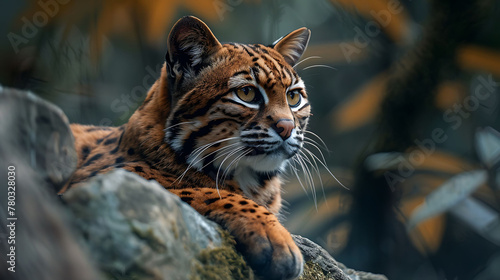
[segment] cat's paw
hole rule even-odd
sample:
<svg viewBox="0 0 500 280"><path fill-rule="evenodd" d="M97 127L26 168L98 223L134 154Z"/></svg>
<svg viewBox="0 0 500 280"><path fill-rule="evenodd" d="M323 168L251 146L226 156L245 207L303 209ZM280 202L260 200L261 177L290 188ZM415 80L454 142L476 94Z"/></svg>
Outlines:
<svg viewBox="0 0 500 280"><path fill-rule="evenodd" d="M170 191L180 196L182 200L189 204L212 221L216 222L229 231L236 241L237 248L243 255L256 274L263 279L295 279L303 272L303 257L291 234L281 225L276 216L271 213L266 207L260 206L253 201L239 195L222 190L215 192L212 188L201 189L170 189ZM196 191L200 194L195 195Z"/></svg>
<svg viewBox="0 0 500 280"><path fill-rule="evenodd" d="M248 230L244 239L237 236L237 244L238 248L244 255L247 261L261 279L295 279L303 272L303 257L298 247L293 240L289 232L277 221L269 223L256 223L255 228Z"/></svg>

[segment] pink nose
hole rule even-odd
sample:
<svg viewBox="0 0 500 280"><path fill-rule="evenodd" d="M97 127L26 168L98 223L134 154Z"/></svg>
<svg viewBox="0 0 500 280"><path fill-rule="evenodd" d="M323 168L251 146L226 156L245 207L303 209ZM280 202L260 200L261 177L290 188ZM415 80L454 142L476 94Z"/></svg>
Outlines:
<svg viewBox="0 0 500 280"><path fill-rule="evenodd" d="M276 132L280 135L283 140L285 140L289 138L293 129L294 129L294 121L289 119L280 119L276 124L274 128Z"/></svg>

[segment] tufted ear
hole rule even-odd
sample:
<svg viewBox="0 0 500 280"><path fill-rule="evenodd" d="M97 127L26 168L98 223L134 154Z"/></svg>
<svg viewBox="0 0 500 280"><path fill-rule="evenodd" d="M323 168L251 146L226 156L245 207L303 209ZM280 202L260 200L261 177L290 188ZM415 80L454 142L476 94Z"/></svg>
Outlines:
<svg viewBox="0 0 500 280"><path fill-rule="evenodd" d="M192 78L197 75L200 70L206 65L206 59L219 50L222 46L204 22L197 18L192 16L186 16L177 21L170 32L167 44L167 53L166 55L167 69L170 78L173 78L176 83L182 83L182 80Z"/></svg>
<svg viewBox="0 0 500 280"><path fill-rule="evenodd" d="M277 51L284 57L286 62L292 66L296 64L304 52L308 44L311 32L308 28L303 27L294 31L283 37L274 42L272 46Z"/></svg>

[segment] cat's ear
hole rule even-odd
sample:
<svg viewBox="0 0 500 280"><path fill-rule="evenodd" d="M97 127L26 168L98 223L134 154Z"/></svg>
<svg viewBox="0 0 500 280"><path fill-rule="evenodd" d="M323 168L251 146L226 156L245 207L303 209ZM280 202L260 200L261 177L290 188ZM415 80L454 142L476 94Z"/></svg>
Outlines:
<svg viewBox="0 0 500 280"><path fill-rule="evenodd" d="M304 52L306 48L310 38L311 33L309 29L303 27L292 32L273 43L272 47L282 55L287 63L293 66L297 63Z"/></svg>
<svg viewBox="0 0 500 280"><path fill-rule="evenodd" d="M208 57L219 50L222 46L204 22L197 18L192 16L185 16L177 21L170 32L168 38L166 59L171 77L184 76L192 76L197 74L201 68L205 67L204 63Z"/></svg>

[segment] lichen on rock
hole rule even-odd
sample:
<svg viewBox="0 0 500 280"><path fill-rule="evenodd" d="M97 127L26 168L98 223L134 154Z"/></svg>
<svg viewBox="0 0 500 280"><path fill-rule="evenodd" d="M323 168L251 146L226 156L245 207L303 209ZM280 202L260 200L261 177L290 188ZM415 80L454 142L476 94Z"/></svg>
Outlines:
<svg viewBox="0 0 500 280"><path fill-rule="evenodd" d="M221 230L221 235L223 239L223 243L220 247L211 249L203 249L196 258L197 262L192 266L194 270L191 275L191 280L212 279L218 279L222 280L229 279L247 279L251 280L255 279L253 271L246 263L243 257L235 250L235 242L232 236L227 231Z"/></svg>

